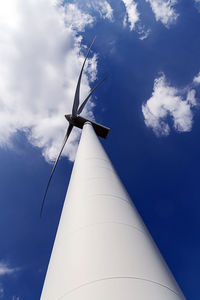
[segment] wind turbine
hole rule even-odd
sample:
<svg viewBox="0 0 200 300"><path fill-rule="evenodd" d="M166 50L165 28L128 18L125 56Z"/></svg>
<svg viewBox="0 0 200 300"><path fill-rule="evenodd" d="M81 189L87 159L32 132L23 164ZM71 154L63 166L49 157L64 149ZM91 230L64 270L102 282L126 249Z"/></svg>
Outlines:
<svg viewBox="0 0 200 300"><path fill-rule="evenodd" d="M40 216L42 216L43 209L48 190L50 184L57 165L64 148L74 126L75 126L82 129L85 122L90 121L93 125L93 127L97 135L103 138L106 138L108 134L110 129L95 122L91 121L88 120L80 116L83 110L89 99L93 93L97 88L97 87L104 82L106 78L105 78L96 85L90 92L86 98L79 107L80 101L80 86L83 72L86 61L90 52L92 46L96 38L94 38L89 48L83 63L78 80L75 93L72 110L72 114L65 115L65 117L69 123L61 148L53 167L48 181L42 202L40 213Z"/></svg>
<svg viewBox="0 0 200 300"><path fill-rule="evenodd" d="M108 134L109 129L103 126L87 120L79 116L89 97L96 87L91 92L79 108L79 94L81 78L85 62L92 46L90 46L80 73L75 95L72 114L66 116L69 126L60 152L51 174L47 187L46 192L57 163L73 126L83 128L81 138L77 152L75 161L55 240L40 300L185 300L184 296L155 244L135 207L98 139L97 135L104 137Z"/></svg>

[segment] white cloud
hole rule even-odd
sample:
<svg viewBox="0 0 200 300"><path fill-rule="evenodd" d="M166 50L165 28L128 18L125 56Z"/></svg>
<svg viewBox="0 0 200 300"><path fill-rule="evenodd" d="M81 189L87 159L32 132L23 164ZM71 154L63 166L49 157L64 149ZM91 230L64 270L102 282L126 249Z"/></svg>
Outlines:
<svg viewBox="0 0 200 300"><path fill-rule="evenodd" d="M171 117L173 124L175 130L179 132L184 132L191 131L192 127L193 115L191 108L192 107L197 105L195 97L195 91L187 89L187 95L185 100L183 99L181 91L173 87L168 84L164 75L162 75L158 78L154 80L154 89L151 98L142 106L142 110L144 117L146 126L152 128L154 132L157 136L164 135L168 135L170 132L170 128L167 122L167 118Z"/></svg>
<svg viewBox="0 0 200 300"><path fill-rule="evenodd" d="M90 15L85 13L78 8L76 4L75 4L70 3L65 5L65 17L64 15L66 25L67 27L80 32L84 31L85 29L86 24L89 25L90 25L94 22L94 18Z"/></svg>
<svg viewBox="0 0 200 300"><path fill-rule="evenodd" d="M178 0L146 0L146 2L149 2L154 13L157 21L160 21L168 28L170 25L175 23L178 17L178 13L175 11L174 6L176 5L177 1Z"/></svg>
<svg viewBox="0 0 200 300"><path fill-rule="evenodd" d="M78 5L80 6L83 11L86 10L91 12L92 13L97 12L101 18L106 19L112 22L113 20L113 10L109 2L105 0L87 0L81 1L83 0L77 0Z"/></svg>
<svg viewBox="0 0 200 300"><path fill-rule="evenodd" d="M42 149L43 154L47 160L53 160L57 155L65 133L68 124L63 115L71 112L72 105L76 83L84 57L81 53L82 46L81 45L82 38L78 31L83 31L85 27L93 21L92 17L82 12L76 6L67 4L65 7L57 5L63 1L49 0L42 0L38 1L26 0L9 0L5 1L0 1L0 146L9 145L11 146L12 136L19 131L25 132L30 143ZM88 78L87 72L83 77L81 92L83 99L90 90L89 83L96 78L97 64L95 55L92 60L89 60L89 67L92 72ZM74 158L75 150L77 143L78 130L73 130L70 140L64 152L70 159ZM88 107L91 107L91 101L84 110L85 116L92 115ZM72 26L69 26L69 21L73 19Z"/></svg>
<svg viewBox="0 0 200 300"><path fill-rule="evenodd" d="M122 0L126 8L126 15L125 15L123 23L124 27L126 27L129 22L129 27L131 31L134 29L135 29L135 25L139 20L139 13L137 9L137 4L133 1L135 0Z"/></svg>
<svg viewBox="0 0 200 300"><path fill-rule="evenodd" d="M149 35L151 32L151 30L150 29L146 29L144 25L138 24L137 27L137 32L139 35L139 39L142 40L146 39Z"/></svg>
<svg viewBox="0 0 200 300"><path fill-rule="evenodd" d="M6 263L1 261L0 264L0 276L2 276L14 273L17 271L19 270L16 268L12 268L7 264ZM1 289L1 285L0 287Z"/></svg>
<svg viewBox="0 0 200 300"><path fill-rule="evenodd" d="M100 16L104 19L109 19L107 20L113 21L113 10L110 4L106 1L95 1L93 0L93 7L99 12Z"/></svg>
<svg viewBox="0 0 200 300"><path fill-rule="evenodd" d="M200 71L197 75L197 76L194 77L193 82L197 84L200 84ZM199 2L200 2L200 1L199 0Z"/></svg>
<svg viewBox="0 0 200 300"><path fill-rule="evenodd" d="M109 19L111 22L113 19L113 10L111 6L107 1L103 1L103 3L101 5L101 9L100 9L102 17L105 18Z"/></svg>

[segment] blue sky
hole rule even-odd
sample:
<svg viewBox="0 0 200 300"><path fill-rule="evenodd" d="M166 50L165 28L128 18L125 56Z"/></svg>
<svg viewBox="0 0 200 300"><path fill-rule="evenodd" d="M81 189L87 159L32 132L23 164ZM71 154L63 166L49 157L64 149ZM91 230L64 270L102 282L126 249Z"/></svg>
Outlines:
<svg viewBox="0 0 200 300"><path fill-rule="evenodd" d="M98 89L84 111L84 115L110 127L111 131L107 139L102 143L142 217L184 293L187 299L199 300L200 237L200 211L199 194L200 113L199 108L200 100L200 0L194 0L102 0L68 1L44 0L36 1L8 0L0 2L0 158L1 162L0 175L0 299L13 300L32 300L39 299L75 155L80 135L79 130L74 130L57 169L49 191L42 220L39 216L41 202L53 161L58 153L67 125L64 114L70 113L77 79L87 48L95 35L97 37L90 56L82 84L82 99L95 84L104 77L108 79Z"/></svg>

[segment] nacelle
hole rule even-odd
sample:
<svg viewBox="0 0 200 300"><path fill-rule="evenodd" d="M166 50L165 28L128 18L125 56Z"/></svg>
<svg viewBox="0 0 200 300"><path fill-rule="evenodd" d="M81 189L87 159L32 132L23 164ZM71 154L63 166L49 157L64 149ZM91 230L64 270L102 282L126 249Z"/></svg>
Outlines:
<svg viewBox="0 0 200 300"><path fill-rule="evenodd" d="M92 125L94 129L96 134L101 137L105 139L107 136L110 130L110 128L104 126L93 121L87 119L80 116L79 115L74 118L73 119L71 114L67 114L69 115L65 115L65 117L68 121L71 124L81 129L83 128L85 122L90 122Z"/></svg>

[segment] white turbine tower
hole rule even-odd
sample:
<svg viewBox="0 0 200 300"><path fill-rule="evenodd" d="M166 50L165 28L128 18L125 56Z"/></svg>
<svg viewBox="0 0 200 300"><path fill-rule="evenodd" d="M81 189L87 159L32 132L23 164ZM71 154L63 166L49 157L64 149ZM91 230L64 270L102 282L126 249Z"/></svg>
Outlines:
<svg viewBox="0 0 200 300"><path fill-rule="evenodd" d="M41 296L40 300L181 300L185 299L173 276L167 266L121 182L96 135L105 137L110 129L84 119L78 116L79 96L75 97L72 116L66 116L70 123L69 128L73 126L83 127L82 134L63 209ZM54 167L48 183L47 189L62 151L66 142L65 138L62 148ZM78 82L78 94L85 60L84 62ZM65 137L69 137L69 129ZM42 206L47 192L46 190Z"/></svg>

